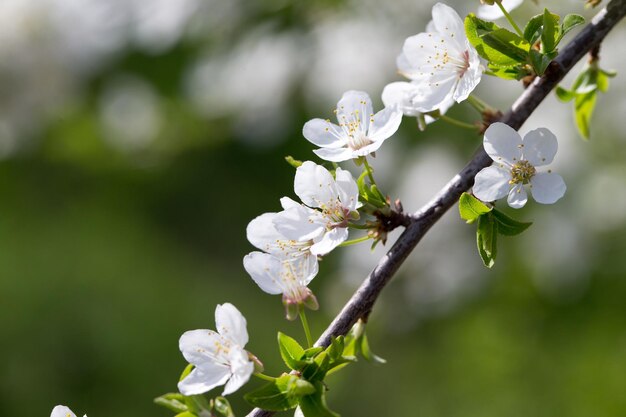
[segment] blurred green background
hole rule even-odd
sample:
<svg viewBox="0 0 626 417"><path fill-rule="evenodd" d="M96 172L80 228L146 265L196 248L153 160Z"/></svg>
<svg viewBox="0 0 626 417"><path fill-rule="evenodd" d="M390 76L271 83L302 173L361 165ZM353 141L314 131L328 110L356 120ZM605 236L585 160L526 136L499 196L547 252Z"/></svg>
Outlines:
<svg viewBox="0 0 626 417"><path fill-rule="evenodd" d="M434 2L239 0L1 0L0 5L0 329L0 416L46 416L55 404L66 404L81 416L171 416L151 402L155 396L174 390L185 363L178 349L178 338L185 330L214 327L214 305L228 301L236 305L248 319L249 349L262 359L271 375L284 371L274 341L278 329L304 340L299 324L284 321L280 297L263 294L242 269L242 257L253 249L244 236L247 223L262 212L279 210L278 198L292 194L293 169L282 160L285 155L313 160L312 147L301 135L302 124L314 117L328 117L341 94L350 88L368 91L379 109L383 85L396 80L395 59L405 38L423 30ZM536 223L518 239L501 239L498 263L492 270L483 269L475 249L473 230L452 211L431 231L381 297L370 319L369 334L374 351L389 361L384 367L361 362L329 380L329 405L344 416L622 416L626 414L626 142L621 117L626 112L624 64L626 26L622 22L602 49L603 67L621 70L609 93L600 98L589 143L577 138L570 107L549 97L521 131L547 126L557 134L561 148L554 168L568 183L568 194L553 207L531 203L515 217ZM419 134L413 119L405 119L400 132L383 146L373 163L382 189L414 211L454 175L480 142L479 137L438 122ZM385 250L366 246L340 249L324 260L313 285L322 309L309 317L316 335L322 331ZM477 95L505 110L522 91L520 84L484 78ZM592 16L579 1L551 1L523 5L513 14L521 22L547 7L558 13L574 12ZM477 117L467 105L458 105L449 114L470 121ZM239 393L230 396L238 416L249 411ZM462 14L475 10L479 2L449 2Z"/></svg>

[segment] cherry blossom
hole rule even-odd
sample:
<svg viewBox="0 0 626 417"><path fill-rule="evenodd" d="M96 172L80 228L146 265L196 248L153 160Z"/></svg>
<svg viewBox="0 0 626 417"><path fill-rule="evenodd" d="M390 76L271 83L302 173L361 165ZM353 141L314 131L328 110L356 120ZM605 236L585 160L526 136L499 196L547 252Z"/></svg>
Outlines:
<svg viewBox="0 0 626 417"><path fill-rule="evenodd" d="M466 99L480 81L484 69L475 49L469 42L465 34L464 25L459 15L450 7L441 3L433 5L432 14L433 20L428 25L425 32L406 38L402 52L398 57L397 62L399 73L410 79L412 87L402 84L402 94L410 99L402 101L410 106L402 106L405 114L426 113L437 109L444 110L454 101L460 102Z"/></svg>
<svg viewBox="0 0 626 417"><path fill-rule="evenodd" d="M486 131L484 137L484 148L488 155L494 160L495 164L482 170L476 175L473 190L475 196L484 201L492 201L500 199L508 195L507 202L512 208L521 208L527 203L527 194L524 185L528 185L535 201L542 204L552 204L559 200L565 194L566 186L561 176L550 171L538 173L536 167L544 166L550 164L553 160L557 151L558 145L555 135L546 128L540 128L529 132L522 138L514 129L503 123L498 122L491 125Z"/></svg>
<svg viewBox="0 0 626 417"><path fill-rule="evenodd" d="M274 225L277 231L289 239L300 242L314 241L309 250L314 255L324 255L328 253L348 238L348 221L359 216L357 210L361 205L358 200L359 195L358 186L350 173L340 168L335 169L335 179L327 169L310 161L306 161L297 169L294 184L294 190L304 204L299 204L287 197L282 200L283 204L287 209L277 214L274 220Z"/></svg>
<svg viewBox="0 0 626 417"><path fill-rule="evenodd" d="M382 94L382 101L386 107L396 106L404 115L409 116L419 117L424 113L417 109L421 104L423 94L420 93L420 88L415 84L408 82L393 82L384 87ZM441 104L438 109L441 114L445 114L450 107L455 103L454 99L450 97L447 101ZM425 124L430 124L438 119L427 114L424 117Z"/></svg>
<svg viewBox="0 0 626 417"><path fill-rule="evenodd" d="M310 256L291 259L282 259L270 254L255 251L245 256L243 261L246 271L263 291L270 294L283 294L282 302L285 306L287 318L291 320L296 318L300 307L304 305L314 310L318 308L317 300L311 291L307 286L318 273L318 263L316 257Z"/></svg>
<svg viewBox="0 0 626 417"><path fill-rule="evenodd" d="M504 15L499 6L495 2L492 4L482 4L478 9L476 14L480 18L484 20L491 21L504 17ZM504 8L508 12L516 8L523 3L523 0L501 0L501 3Z"/></svg>
<svg viewBox="0 0 626 417"><path fill-rule="evenodd" d="M226 384L222 395L227 395L233 393L248 381L254 370L254 363L250 358L248 352L243 349L248 341L248 335L246 327L246 320L236 307L229 303L216 306L215 319L217 331L202 329L188 331L183 334L179 341L180 350L185 358L194 368L178 385L180 392L185 395L195 395L204 393L218 386Z"/></svg>
<svg viewBox="0 0 626 417"><path fill-rule="evenodd" d="M386 107L374 115L371 100L367 93L359 91L347 91L338 102L335 112L339 124L337 125L328 120L318 118L310 120L304 125L303 132L304 137L312 143L321 147L313 152L325 161L340 162L368 155L378 150L384 141L396 132L401 122L402 113L394 107Z"/></svg>
<svg viewBox="0 0 626 417"><path fill-rule="evenodd" d="M76 415L67 407L62 405L58 405L53 408L53 409L50 417L76 417ZM87 417L86 415L83 417Z"/></svg>

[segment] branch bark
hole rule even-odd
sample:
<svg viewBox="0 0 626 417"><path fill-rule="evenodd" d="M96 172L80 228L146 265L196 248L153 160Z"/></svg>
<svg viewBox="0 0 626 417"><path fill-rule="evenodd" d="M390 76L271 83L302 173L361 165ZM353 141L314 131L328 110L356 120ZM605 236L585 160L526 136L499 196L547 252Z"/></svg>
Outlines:
<svg viewBox="0 0 626 417"><path fill-rule="evenodd" d="M332 322L316 342L316 346L329 346L332 337L346 334L360 318L367 318L382 290L394 275L405 260L427 232L442 216L447 210L457 202L461 195L473 185L475 175L484 168L491 165L492 161L481 145L470 162L453 178L448 182L430 202L411 215L411 223L364 281ZM573 40L564 47L556 59L552 62L544 75L537 78L514 103L509 111L498 120L518 130L544 99L583 56L588 52L599 45L609 32L626 14L626 0L611 0ZM257 408L251 411L246 417L269 417L275 413Z"/></svg>

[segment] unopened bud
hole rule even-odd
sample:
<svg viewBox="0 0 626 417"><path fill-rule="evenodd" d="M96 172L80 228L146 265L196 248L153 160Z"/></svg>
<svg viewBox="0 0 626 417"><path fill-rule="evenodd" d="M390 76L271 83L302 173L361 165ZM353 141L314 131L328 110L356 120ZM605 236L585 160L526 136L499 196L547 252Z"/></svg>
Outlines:
<svg viewBox="0 0 626 417"><path fill-rule="evenodd" d="M264 370L264 366L262 362L253 354L247 351L248 355L248 359L254 363L254 372L257 373L262 373Z"/></svg>
<svg viewBox="0 0 626 417"><path fill-rule="evenodd" d="M319 309L319 304L315 295L309 290L309 292L308 296L303 299L303 305L309 309L315 311Z"/></svg>

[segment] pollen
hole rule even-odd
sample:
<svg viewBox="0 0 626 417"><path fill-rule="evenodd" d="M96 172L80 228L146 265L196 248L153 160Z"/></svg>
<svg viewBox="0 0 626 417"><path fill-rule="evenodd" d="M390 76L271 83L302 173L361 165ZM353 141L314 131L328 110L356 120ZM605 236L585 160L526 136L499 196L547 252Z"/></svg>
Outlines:
<svg viewBox="0 0 626 417"><path fill-rule="evenodd" d="M511 174L512 178L509 182L511 184L528 184L530 180L536 173L535 167L530 164L527 160L522 160L512 166L511 170Z"/></svg>

